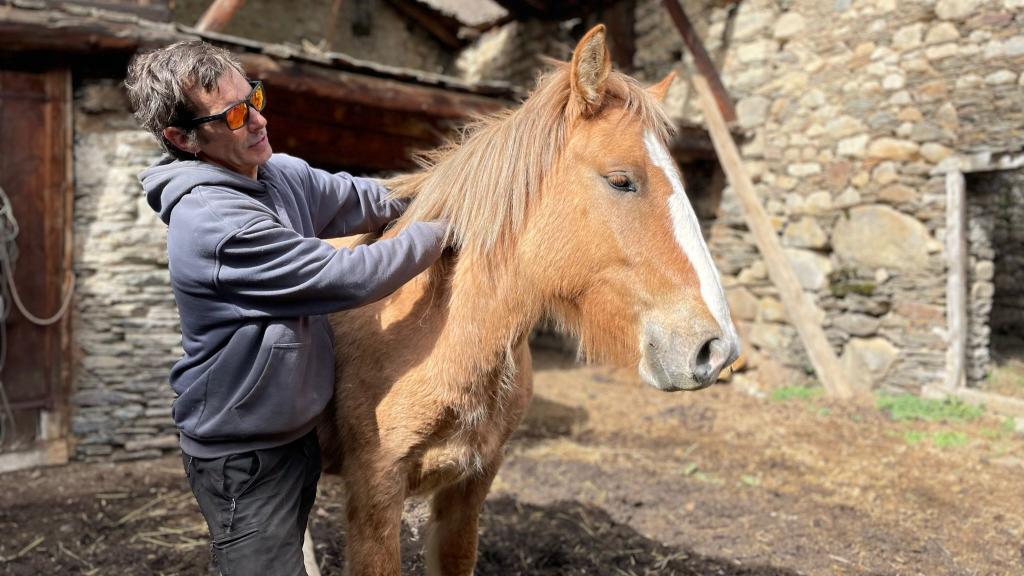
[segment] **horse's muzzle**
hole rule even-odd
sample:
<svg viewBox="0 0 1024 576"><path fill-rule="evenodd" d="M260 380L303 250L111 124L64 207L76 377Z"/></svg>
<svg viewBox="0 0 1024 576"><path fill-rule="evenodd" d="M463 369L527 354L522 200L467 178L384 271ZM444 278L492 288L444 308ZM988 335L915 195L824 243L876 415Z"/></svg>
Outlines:
<svg viewBox="0 0 1024 576"><path fill-rule="evenodd" d="M649 324L645 326L640 366L640 374L649 384L663 391L697 390L707 387L716 381L721 371L735 361L739 354L738 345L717 334L701 336L697 338L674 331L668 331L655 324Z"/></svg>

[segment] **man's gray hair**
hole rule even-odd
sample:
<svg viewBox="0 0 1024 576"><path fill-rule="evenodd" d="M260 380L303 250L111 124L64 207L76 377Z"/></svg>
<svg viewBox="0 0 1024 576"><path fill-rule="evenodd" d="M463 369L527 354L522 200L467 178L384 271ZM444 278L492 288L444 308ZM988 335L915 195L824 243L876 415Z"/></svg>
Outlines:
<svg viewBox="0 0 1024 576"><path fill-rule="evenodd" d="M185 125L198 114L195 103L190 100L188 93L196 87L201 87L208 92L213 91L222 75L233 69L245 76L242 66L229 51L199 40L186 40L134 57L129 66L125 84L135 117L139 124L154 135L167 153L179 159L194 159L193 155L177 148L163 136L163 129L170 126L179 126L193 144L197 136L196 130Z"/></svg>

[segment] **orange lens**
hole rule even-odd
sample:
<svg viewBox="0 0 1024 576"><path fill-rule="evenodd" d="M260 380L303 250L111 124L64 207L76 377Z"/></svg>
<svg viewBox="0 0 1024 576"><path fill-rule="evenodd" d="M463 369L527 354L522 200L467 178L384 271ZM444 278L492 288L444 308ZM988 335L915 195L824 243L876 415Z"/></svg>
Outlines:
<svg viewBox="0 0 1024 576"><path fill-rule="evenodd" d="M264 109L265 103L265 99L264 90L262 84L258 84L254 90L250 99L251 104L256 110L261 111Z"/></svg>
<svg viewBox="0 0 1024 576"><path fill-rule="evenodd" d="M242 127L248 121L248 107L246 102L242 102L232 107L226 112L225 119L229 129L234 130Z"/></svg>

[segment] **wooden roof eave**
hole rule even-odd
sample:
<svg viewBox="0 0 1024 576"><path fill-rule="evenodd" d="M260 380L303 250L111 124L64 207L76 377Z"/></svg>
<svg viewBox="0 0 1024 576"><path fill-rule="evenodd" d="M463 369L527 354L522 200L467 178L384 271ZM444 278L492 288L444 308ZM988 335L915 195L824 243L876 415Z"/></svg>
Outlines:
<svg viewBox="0 0 1024 576"><path fill-rule="evenodd" d="M467 83L457 78L416 70L384 65L357 59L342 53L308 51L282 44L269 44L213 32L201 32L192 27L148 21L129 14L66 5L62 10L47 10L6 6L0 6L0 53L9 55L21 52L56 52L81 55L93 55L99 53L132 53L165 45L177 41L195 38L201 38L229 49L238 54L260 54L278 62L291 61L300 66L301 70L317 70L322 73L341 71L374 78L409 84L413 92L418 87L492 99L502 104L519 99L523 93L510 84L498 82ZM368 80L371 90L375 84Z"/></svg>

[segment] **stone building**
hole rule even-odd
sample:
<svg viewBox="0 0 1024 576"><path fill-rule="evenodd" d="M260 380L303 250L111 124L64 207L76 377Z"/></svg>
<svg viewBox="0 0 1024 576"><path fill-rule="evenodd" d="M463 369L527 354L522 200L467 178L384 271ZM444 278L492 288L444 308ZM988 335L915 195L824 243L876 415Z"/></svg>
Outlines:
<svg viewBox="0 0 1024 576"><path fill-rule="evenodd" d="M724 83L737 103L739 125L748 138L742 150L803 287L813 297L830 340L847 371L866 385L930 393L955 393L992 403L999 400L973 394L990 371L990 334L1019 332L1022 285L1017 279L1023 218L1020 187L1024 140L1024 4L1014 0L975 0L826 2L749 0L726 8L699 9L709 51L719 56ZM806 373L808 365L756 253L732 195L726 192L709 240L729 284L734 313L746 324L747 343L762 355ZM654 0L638 2L638 62L646 70L663 62L663 56L643 52L673 32ZM685 84L679 85L682 117L694 115ZM966 233L967 258L957 256ZM1019 412L1020 402L997 402ZM966 172L966 191L958 184Z"/></svg>
<svg viewBox="0 0 1024 576"><path fill-rule="evenodd" d="M0 426L0 470L76 458L117 460L151 457L176 449L176 432L168 410L174 395L166 382L170 367L181 354L177 315L169 285L165 243L166 229L143 198L136 175L162 155L153 137L139 129L131 115L122 86L127 63L136 51L200 36L234 51L251 76L263 79L269 94L268 116L275 152L290 152L324 168L373 173L411 168L411 152L436 146L444 135L473 115L505 107L515 94L499 82L469 84L442 73L453 64L457 49L441 41L442 27L424 34L423 18L447 22L445 13L429 12L411 18L391 7L408 3L379 3L367 25L377 45L361 42L361 55L388 62L372 62L330 50L322 38L300 30L282 37L279 23L286 15L266 9L272 20L239 20L238 26L254 26L251 38L196 32L189 2L179 2L180 14L165 2L110 1L0 4L0 165L0 188L6 191L20 227L15 282L31 313L50 314L66 292L64 272L72 269L77 280L70 310L63 320L49 327L31 326L19 312L12 311L0 339L8 351L3 368ZM342 13L337 22L339 44L353 25L350 15ZM303 10L330 13L331 1L305 3ZM246 7L253 12L266 8L254 0ZM393 48L388 55L380 43L389 38ZM315 16L299 23L315 25Z"/></svg>
<svg viewBox="0 0 1024 576"><path fill-rule="evenodd" d="M863 386L937 395L954 394L1024 414L1022 401L984 393L994 354L1019 357L1023 285L1019 279L1024 210L1020 195L1024 150L1024 4L1018 0L886 0L687 2L682 3L720 72L724 84L736 104L741 151L793 267L847 373ZM806 381L813 369L770 281L734 195L726 188L716 165L678 157L689 182L688 191L706 219L705 230L752 360L772 380L788 384ZM609 35L634 49L618 66L651 83L675 68L684 80L675 84L667 100L670 111L682 126L702 125L695 94L686 80L693 66L660 0L629 0L618 3L619 33ZM572 20L538 17L491 31L463 54L462 71L520 83L531 74L507 62L521 62L520 53L566 53L581 30L609 15L598 11Z"/></svg>
<svg viewBox="0 0 1024 576"><path fill-rule="evenodd" d="M833 0L685 0L684 6L720 72L739 114L734 130L763 204L842 364L863 385L992 401L984 392L995 355L1012 354L1024 324L1024 169L1024 3L1019 0ZM336 15L332 0L250 0L222 33L205 35L239 53L252 74L267 77L272 101L275 150L292 152L324 167L369 172L407 168L410 150L428 146L467 113L495 109L517 99L545 66L543 57L566 58L580 35L596 22L607 22L616 66L652 83L674 68L681 73L666 102L681 132L674 148L759 380L789 384L810 380L812 371L711 148L689 83L690 59L660 0L581 1L357 0L342 2ZM160 154L151 137L135 128L120 87L126 62L135 50L188 36L206 1L151 1L1 2L0 88L10 112L9 76L32 67L58 74L46 84L49 101L67 104L48 126L67 123L48 143L50 180L71 190L66 211L59 196L47 206L55 230L67 229L46 244L49 282L38 294L36 310L52 310L59 304L62 263L78 276L71 319L41 339L45 356L15 354L47 368L45 392L13 402L36 450L28 453L0 445L0 467L72 459L125 459L155 456L176 448L166 373L180 353L176 314L168 285L162 225L141 198L135 175ZM0 187L15 163L20 138L0 121ZM1021 412L1021 401L1000 397L999 404ZM62 249L61 239L73 238L73 250ZM23 263L17 273L32 287Z"/></svg>

